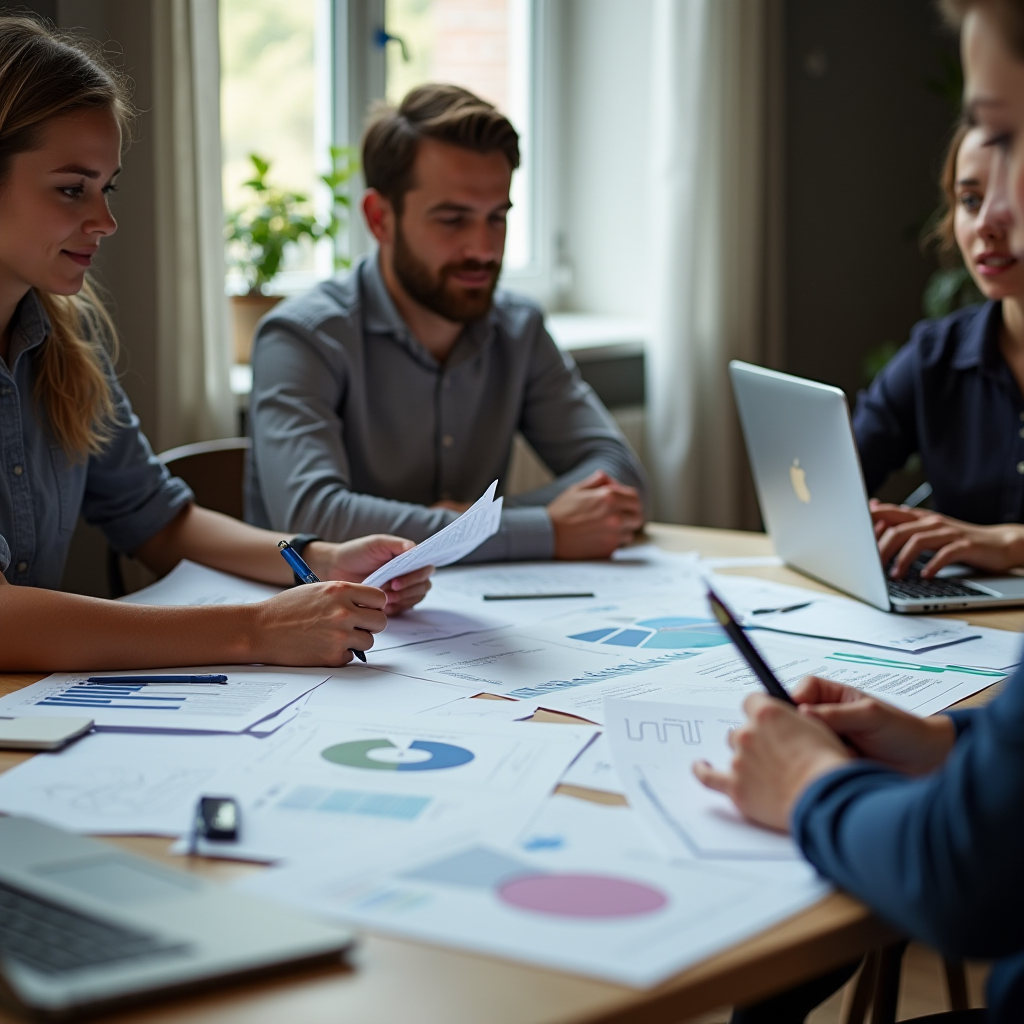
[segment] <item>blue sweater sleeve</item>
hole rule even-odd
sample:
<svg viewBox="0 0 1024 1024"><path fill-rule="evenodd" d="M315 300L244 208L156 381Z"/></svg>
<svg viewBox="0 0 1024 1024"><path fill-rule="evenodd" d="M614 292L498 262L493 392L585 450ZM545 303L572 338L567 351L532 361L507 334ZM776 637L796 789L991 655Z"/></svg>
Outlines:
<svg viewBox="0 0 1024 1024"><path fill-rule="evenodd" d="M910 778L869 762L857 762L827 775L809 787L794 810L793 833L805 854L823 875L858 897L897 927L949 954L986 958L1006 957L1024 950L1024 691L1024 667L1009 680L1005 690L993 703L971 715L969 722L957 721L958 741L942 768L924 777Z"/></svg>

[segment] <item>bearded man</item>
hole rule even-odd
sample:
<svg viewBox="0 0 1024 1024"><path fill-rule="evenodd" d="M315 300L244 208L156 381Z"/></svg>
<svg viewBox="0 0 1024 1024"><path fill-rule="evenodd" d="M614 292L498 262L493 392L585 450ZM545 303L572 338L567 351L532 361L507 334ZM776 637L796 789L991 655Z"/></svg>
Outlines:
<svg viewBox="0 0 1024 1024"><path fill-rule="evenodd" d="M455 519L496 477L504 485L516 430L520 430L556 477L549 485L506 500L500 530L471 556L477 560L605 557L631 540L644 521L645 481L641 465L611 417L545 329L541 310L528 300L496 289L503 257L511 180L520 158L518 136L510 122L491 105L458 86L428 85L411 91L398 108L380 107L371 116L361 144L366 188L361 210L379 248L348 273L323 282L304 295L282 303L260 324L254 344L250 458L246 497L248 521L284 532L311 534L334 542L381 531L420 541Z"/></svg>

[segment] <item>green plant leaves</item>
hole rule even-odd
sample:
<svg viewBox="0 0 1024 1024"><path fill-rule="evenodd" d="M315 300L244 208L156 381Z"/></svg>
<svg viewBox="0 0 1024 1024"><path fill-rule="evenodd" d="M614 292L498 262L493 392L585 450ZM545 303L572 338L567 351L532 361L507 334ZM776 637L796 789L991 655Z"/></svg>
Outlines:
<svg viewBox="0 0 1024 1024"><path fill-rule="evenodd" d="M315 242L324 237L336 240L348 221L351 206L350 183L358 168L355 151L348 147L331 146L331 170L320 177L331 191L332 201L329 218L323 223L317 218L310 199L306 194L280 189L267 181L272 162L252 152L249 157L254 169L253 177L243 184L255 194L245 209L229 211L224 222L229 264L241 271L251 293L263 293L280 271L289 246L306 237ZM335 253L335 269L348 266L351 261Z"/></svg>

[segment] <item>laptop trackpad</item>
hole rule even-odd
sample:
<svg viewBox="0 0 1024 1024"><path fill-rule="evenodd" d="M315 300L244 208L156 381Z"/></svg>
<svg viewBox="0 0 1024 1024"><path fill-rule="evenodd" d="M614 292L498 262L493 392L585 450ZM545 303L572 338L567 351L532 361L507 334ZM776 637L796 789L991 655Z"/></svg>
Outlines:
<svg viewBox="0 0 1024 1024"><path fill-rule="evenodd" d="M1004 577L971 577L969 581L971 585L990 593L998 597L1024 600L1024 576L1006 576Z"/></svg>
<svg viewBox="0 0 1024 1024"><path fill-rule="evenodd" d="M181 898L185 894L194 893L197 885L185 876L181 878L154 865L153 869L126 861L115 856L44 866L33 872L49 881L91 897L117 905Z"/></svg>

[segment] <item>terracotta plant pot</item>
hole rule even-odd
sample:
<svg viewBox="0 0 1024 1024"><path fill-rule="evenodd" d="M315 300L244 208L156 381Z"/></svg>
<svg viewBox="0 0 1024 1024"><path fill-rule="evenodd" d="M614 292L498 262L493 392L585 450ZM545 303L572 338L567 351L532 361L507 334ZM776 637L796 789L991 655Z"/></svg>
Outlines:
<svg viewBox="0 0 1024 1024"><path fill-rule="evenodd" d="M234 348L234 362L244 364L250 362L254 331L259 320L265 315L281 300L282 296L270 296L257 293L231 296L231 306Z"/></svg>

